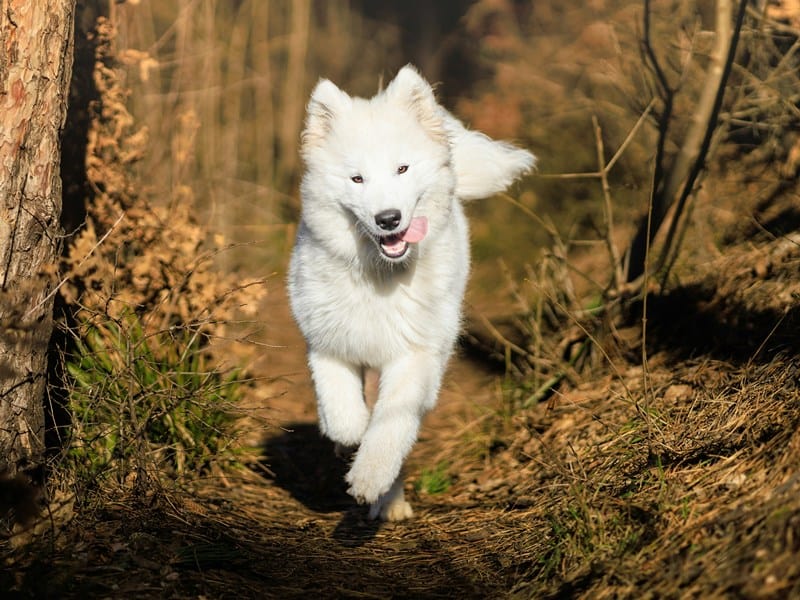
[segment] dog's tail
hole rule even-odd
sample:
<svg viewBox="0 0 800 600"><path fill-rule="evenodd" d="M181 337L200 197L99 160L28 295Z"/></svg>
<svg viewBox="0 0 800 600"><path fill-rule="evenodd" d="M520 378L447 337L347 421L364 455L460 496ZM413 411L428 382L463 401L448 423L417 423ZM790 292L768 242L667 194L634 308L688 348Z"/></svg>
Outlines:
<svg viewBox="0 0 800 600"><path fill-rule="evenodd" d="M514 181L534 168L536 163L536 157L528 151L518 148L507 142L496 141L480 132L466 129L458 119L442 109L445 114L444 120L453 153L453 165L456 175L456 196L464 201L488 197L509 187Z"/></svg>

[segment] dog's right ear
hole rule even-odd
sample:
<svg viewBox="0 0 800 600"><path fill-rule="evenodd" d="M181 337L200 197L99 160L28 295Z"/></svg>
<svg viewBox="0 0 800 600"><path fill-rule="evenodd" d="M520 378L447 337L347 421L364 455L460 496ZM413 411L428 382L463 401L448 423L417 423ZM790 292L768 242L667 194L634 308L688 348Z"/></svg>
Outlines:
<svg viewBox="0 0 800 600"><path fill-rule="evenodd" d="M307 108L305 127L301 136L302 152L319 144L331 130L333 120L338 113L352 105L352 98L329 80L322 78L315 87L311 95Z"/></svg>

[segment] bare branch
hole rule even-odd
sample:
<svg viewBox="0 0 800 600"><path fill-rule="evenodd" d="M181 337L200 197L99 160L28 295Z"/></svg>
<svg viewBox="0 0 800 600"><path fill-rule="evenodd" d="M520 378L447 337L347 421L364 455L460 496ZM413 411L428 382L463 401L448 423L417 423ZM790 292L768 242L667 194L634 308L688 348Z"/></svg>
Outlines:
<svg viewBox="0 0 800 600"><path fill-rule="evenodd" d="M631 282L643 275L646 250L665 218L676 197L680 196L668 239L673 241L675 232L675 221L680 215L699 175L702 171L716 126L728 77L730 73L746 6L746 0L740 0L735 27L733 23L733 0L717 0L716 36L706 80L690 127L669 172L663 173L664 148L672 112L672 96L665 98L665 109L659 121L660 136L655 169L649 215L641 224L629 248L627 281ZM649 48L649 5L646 1L644 45ZM669 249L669 242L657 263L662 266ZM655 65L654 70L664 86L663 74ZM651 49L646 55L655 60Z"/></svg>
<svg viewBox="0 0 800 600"><path fill-rule="evenodd" d="M747 3L746 0L741 0L736 18L735 27L732 21L732 0L717 0L717 36L711 57L712 63L709 68L709 81L703 91L698 107L694 126L690 130L680 160L673 168L672 179L685 179L667 235L665 243L655 269L660 270L664 265L673 243L676 230L688 198L694 190L695 184L705 167L705 161L715 133L728 78L730 74L735 55ZM673 198L679 187L680 181L670 182L665 195L668 202Z"/></svg>
<svg viewBox="0 0 800 600"><path fill-rule="evenodd" d="M82 266L85 262L104 241L108 238L125 216L123 211L109 229L94 245L85 256L81 258L75 268ZM38 303L26 312L25 319L26 319L52 298L59 290L63 285L69 281L70 277L67 275L59 281L57 285Z"/></svg>

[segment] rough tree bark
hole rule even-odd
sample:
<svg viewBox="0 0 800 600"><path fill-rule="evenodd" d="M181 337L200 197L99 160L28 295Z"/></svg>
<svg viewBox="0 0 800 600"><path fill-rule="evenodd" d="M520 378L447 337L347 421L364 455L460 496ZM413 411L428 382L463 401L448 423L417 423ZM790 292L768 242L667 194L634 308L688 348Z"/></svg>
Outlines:
<svg viewBox="0 0 800 600"><path fill-rule="evenodd" d="M52 332L52 294L60 235L59 219L61 210L60 137L65 118L73 54L73 26L76 0L0 0L0 475L9 476L34 470L42 460L44 424L43 412L48 342Z"/></svg>

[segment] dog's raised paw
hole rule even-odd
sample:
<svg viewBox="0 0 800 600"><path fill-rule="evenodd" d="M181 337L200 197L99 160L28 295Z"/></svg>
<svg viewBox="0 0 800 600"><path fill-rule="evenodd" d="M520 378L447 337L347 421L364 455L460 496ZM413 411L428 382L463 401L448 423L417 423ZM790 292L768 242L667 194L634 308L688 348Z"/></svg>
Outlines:
<svg viewBox="0 0 800 600"><path fill-rule="evenodd" d="M345 477L346 482L350 485L347 492L360 503L372 504L379 501L381 497L389 491L394 480L394 475L381 468L375 468L374 461L371 465L361 454L362 448L356 455L350 470Z"/></svg>
<svg viewBox="0 0 800 600"><path fill-rule="evenodd" d="M346 477L347 482L351 484L347 491L347 493L351 496L360 504L373 504L378 502L382 494L386 492L389 487L381 488L371 485L361 484Z"/></svg>

